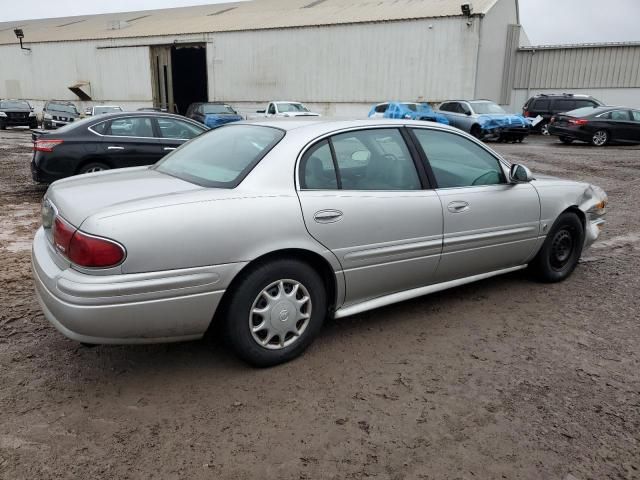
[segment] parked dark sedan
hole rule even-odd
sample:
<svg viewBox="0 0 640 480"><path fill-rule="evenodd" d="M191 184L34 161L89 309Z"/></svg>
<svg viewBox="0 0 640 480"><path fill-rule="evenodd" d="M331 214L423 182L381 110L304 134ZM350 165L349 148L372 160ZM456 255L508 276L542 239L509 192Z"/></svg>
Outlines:
<svg viewBox="0 0 640 480"><path fill-rule="evenodd" d="M10 126L26 126L33 129L37 128L37 118L31 106L27 101L21 100L0 100L0 129L3 130Z"/></svg>
<svg viewBox="0 0 640 480"><path fill-rule="evenodd" d="M236 112L230 105L222 103L217 103L194 103L190 105L185 115L187 117L204 124L211 128L215 128L231 122L243 120L243 117Z"/></svg>
<svg viewBox="0 0 640 480"><path fill-rule="evenodd" d="M171 114L144 112L106 114L81 120L67 125L54 132L50 131L35 130L32 134L34 152L31 164L32 177L36 182L47 183L69 176L115 168L139 166L152 164L190 139L208 130L205 126L180 116Z"/></svg>
<svg viewBox="0 0 640 480"><path fill-rule="evenodd" d="M569 144L576 140L587 142L595 146L603 146L609 143L640 143L640 110L635 110L625 107L618 107L604 106L602 107L587 107L578 109L552 117L549 127L549 133L558 137L564 144Z"/></svg>

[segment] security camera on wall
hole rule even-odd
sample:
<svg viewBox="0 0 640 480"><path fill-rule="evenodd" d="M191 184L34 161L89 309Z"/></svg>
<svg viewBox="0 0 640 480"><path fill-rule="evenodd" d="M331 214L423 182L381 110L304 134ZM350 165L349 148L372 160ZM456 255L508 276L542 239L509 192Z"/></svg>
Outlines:
<svg viewBox="0 0 640 480"><path fill-rule="evenodd" d="M473 12L473 7L471 3L465 3L461 5L461 10L462 14L470 18Z"/></svg>

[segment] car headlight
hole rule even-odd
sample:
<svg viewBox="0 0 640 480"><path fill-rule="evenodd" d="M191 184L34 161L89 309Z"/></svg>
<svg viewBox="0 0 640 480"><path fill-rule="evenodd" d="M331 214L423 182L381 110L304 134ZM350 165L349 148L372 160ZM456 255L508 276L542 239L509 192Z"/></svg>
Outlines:
<svg viewBox="0 0 640 480"><path fill-rule="evenodd" d="M608 197L606 193L603 189L599 187L594 185L590 185L589 188L590 197L596 201L595 205L591 206L587 212L596 216L603 216L606 212L606 207L608 203Z"/></svg>
<svg viewBox="0 0 640 480"><path fill-rule="evenodd" d="M44 113L43 116L44 119L52 119L52 115L48 113Z"/></svg>
<svg viewBox="0 0 640 480"><path fill-rule="evenodd" d="M36 115L36 113L34 112L30 112L29 115L29 117L35 117Z"/></svg>

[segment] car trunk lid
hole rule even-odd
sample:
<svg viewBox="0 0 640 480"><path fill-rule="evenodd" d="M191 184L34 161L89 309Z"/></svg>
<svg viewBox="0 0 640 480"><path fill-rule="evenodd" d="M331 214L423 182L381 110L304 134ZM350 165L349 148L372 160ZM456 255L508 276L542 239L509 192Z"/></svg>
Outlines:
<svg viewBox="0 0 640 480"><path fill-rule="evenodd" d="M163 197L167 197L204 189L202 187L156 171L147 167L136 167L102 172L73 177L55 182L49 189L46 196L66 221L77 227L89 216L122 204L138 201L147 201L152 209L153 201Z"/></svg>

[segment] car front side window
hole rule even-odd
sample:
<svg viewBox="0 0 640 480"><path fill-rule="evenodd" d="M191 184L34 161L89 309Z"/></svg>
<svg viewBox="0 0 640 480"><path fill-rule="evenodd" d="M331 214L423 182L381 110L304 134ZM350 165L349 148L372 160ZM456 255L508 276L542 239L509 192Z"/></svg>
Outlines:
<svg viewBox="0 0 640 480"><path fill-rule="evenodd" d="M632 113L632 120L635 122L640 122L640 111L633 110L631 113Z"/></svg>
<svg viewBox="0 0 640 480"><path fill-rule="evenodd" d="M423 129L413 129L415 135L427 158L428 164L431 168L439 188L451 188L503 184L507 182L499 160L474 142L454 133Z"/></svg>

